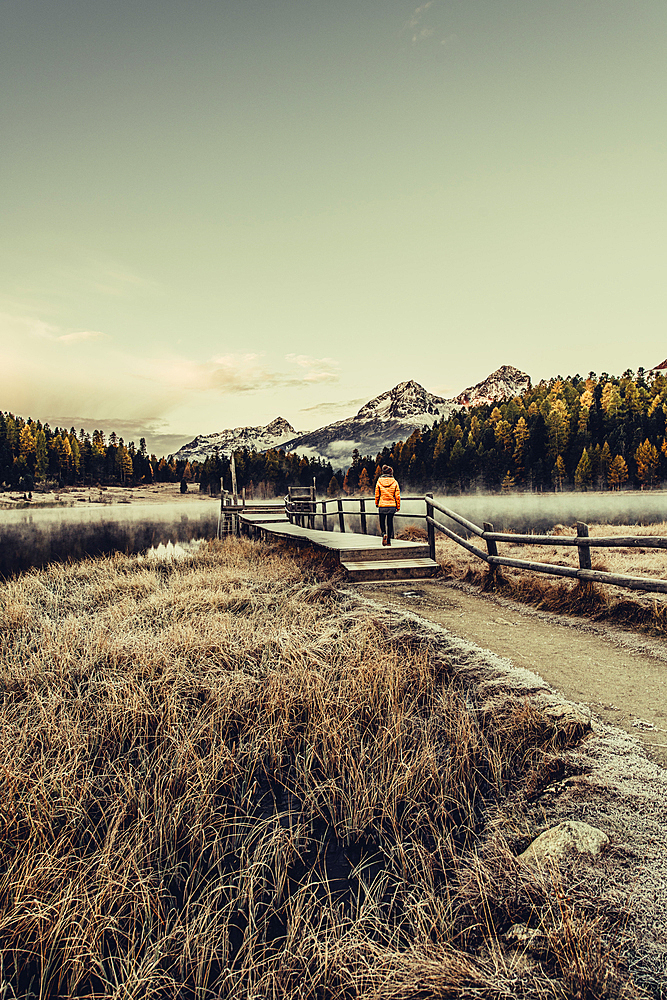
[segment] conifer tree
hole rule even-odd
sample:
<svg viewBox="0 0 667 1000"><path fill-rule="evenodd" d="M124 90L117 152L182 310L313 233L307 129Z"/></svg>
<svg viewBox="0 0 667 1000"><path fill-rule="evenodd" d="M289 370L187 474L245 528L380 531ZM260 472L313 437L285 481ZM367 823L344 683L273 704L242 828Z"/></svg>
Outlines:
<svg viewBox="0 0 667 1000"><path fill-rule="evenodd" d="M359 478L359 493L363 496L369 493L371 488L370 479L367 469L364 467L361 471Z"/></svg>
<svg viewBox="0 0 667 1000"><path fill-rule="evenodd" d="M80 472L81 464L81 454L78 441L75 435L71 434L68 438L72 455L72 470L77 476Z"/></svg>
<svg viewBox="0 0 667 1000"><path fill-rule="evenodd" d="M35 444L35 455L36 459L35 470L36 476L38 480L45 480L48 470L48 453L45 434L43 429L39 429L36 435Z"/></svg>
<svg viewBox="0 0 667 1000"><path fill-rule="evenodd" d="M556 399L553 404L550 410L546 420L548 432L550 454L553 456L562 456L567 447L569 436L569 414L565 405L562 399Z"/></svg>
<svg viewBox="0 0 667 1000"><path fill-rule="evenodd" d="M123 449L124 453L122 461L122 478L124 483L126 484L131 482L133 477L133 464L131 455L127 449Z"/></svg>
<svg viewBox="0 0 667 1000"><path fill-rule="evenodd" d="M57 439L59 443L58 448L58 453L60 461L60 473L61 477L69 477L73 470L73 460L72 449L67 435L63 432Z"/></svg>
<svg viewBox="0 0 667 1000"><path fill-rule="evenodd" d="M26 422L19 432L19 455L24 457L28 465L35 453L36 442L30 427Z"/></svg>
<svg viewBox="0 0 667 1000"><path fill-rule="evenodd" d="M600 457L598 469L598 476L603 486L607 488L609 480L609 472L612 461L612 457L611 450L606 439L600 453Z"/></svg>
<svg viewBox="0 0 667 1000"><path fill-rule="evenodd" d="M611 488L615 490L621 488L627 481L629 477L627 466L624 458L620 455L616 455L612 461L610 466L608 479Z"/></svg>
<svg viewBox="0 0 667 1000"><path fill-rule="evenodd" d="M584 448L579 462L576 468L574 478L575 486L584 491L586 491L591 484L592 478L592 463L588 451Z"/></svg>
<svg viewBox="0 0 667 1000"><path fill-rule="evenodd" d="M562 490L563 484L566 474L566 469L564 461L561 455L559 454L556 459L553 470L553 478L557 490Z"/></svg>
<svg viewBox="0 0 667 1000"><path fill-rule="evenodd" d="M637 464L637 478L639 479L642 489L653 486L659 462L659 454L657 448L647 439L637 449L633 455Z"/></svg>
<svg viewBox="0 0 667 1000"><path fill-rule="evenodd" d="M338 480L334 474L331 478L327 488L327 497L332 498L340 496L340 485Z"/></svg>
<svg viewBox="0 0 667 1000"><path fill-rule="evenodd" d="M528 444L530 437L530 432L525 417L521 416L518 421L514 429L514 440L515 444L513 456L517 478L521 482L525 481L526 465L526 453Z"/></svg>

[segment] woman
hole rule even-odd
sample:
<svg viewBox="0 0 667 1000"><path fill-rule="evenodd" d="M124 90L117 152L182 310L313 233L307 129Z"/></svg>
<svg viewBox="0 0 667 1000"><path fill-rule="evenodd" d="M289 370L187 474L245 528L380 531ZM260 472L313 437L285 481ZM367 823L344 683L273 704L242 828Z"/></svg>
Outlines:
<svg viewBox="0 0 667 1000"><path fill-rule="evenodd" d="M393 476L393 468L385 464L382 468L382 475L378 478L375 491L375 503L379 513L380 529L382 533L382 545L391 545L391 540L393 536L393 519L395 514L400 508L400 491L398 483Z"/></svg>

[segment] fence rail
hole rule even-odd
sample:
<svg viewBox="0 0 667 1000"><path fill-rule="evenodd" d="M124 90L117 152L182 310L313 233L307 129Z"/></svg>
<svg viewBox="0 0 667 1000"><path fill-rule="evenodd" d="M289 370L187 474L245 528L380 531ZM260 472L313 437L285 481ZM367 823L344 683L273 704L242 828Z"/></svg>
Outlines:
<svg viewBox="0 0 667 1000"><path fill-rule="evenodd" d="M431 558L435 558L435 532L439 531L478 558L486 562L493 570L503 566L588 582L607 584L637 590L667 593L667 580L618 574L592 568L591 548L648 548L667 549L667 536L589 536L588 524L577 521L577 536L569 536L516 533L494 531L492 523L485 521L482 528L429 494L403 497L402 501L422 501L425 505L425 513L399 512L394 517L425 522ZM318 519L324 530L333 530L336 523L339 531L346 531L346 517L355 516L360 519L361 533L366 534L373 518L379 516L372 497L327 498L323 500L293 501L285 497L285 511L290 522L313 528ZM501 555L498 550L498 543L517 545L540 545L576 547L579 566L568 566ZM486 551L442 521L442 515L486 545Z"/></svg>

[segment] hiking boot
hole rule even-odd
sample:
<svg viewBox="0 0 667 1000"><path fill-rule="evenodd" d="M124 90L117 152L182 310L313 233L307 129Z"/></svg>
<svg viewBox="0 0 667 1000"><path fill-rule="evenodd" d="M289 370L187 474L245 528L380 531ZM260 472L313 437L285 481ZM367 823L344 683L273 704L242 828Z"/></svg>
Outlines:
<svg viewBox="0 0 667 1000"><path fill-rule="evenodd" d="M388 541L387 535L383 535L382 540L382 545L385 546L388 544L389 544Z"/></svg>

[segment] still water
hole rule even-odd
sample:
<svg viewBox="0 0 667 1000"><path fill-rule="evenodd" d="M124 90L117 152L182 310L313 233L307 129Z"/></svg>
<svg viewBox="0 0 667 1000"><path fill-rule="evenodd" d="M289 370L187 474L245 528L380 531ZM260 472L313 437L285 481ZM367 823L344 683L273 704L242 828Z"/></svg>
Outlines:
<svg viewBox="0 0 667 1000"><path fill-rule="evenodd" d="M186 503L113 505L79 508L24 509L0 512L0 575L4 576L55 560L76 559L118 551L131 553L145 551L160 544L187 542L195 538L212 538L216 535L220 502L218 498Z"/></svg>

